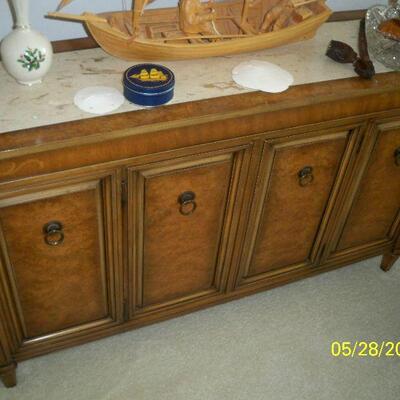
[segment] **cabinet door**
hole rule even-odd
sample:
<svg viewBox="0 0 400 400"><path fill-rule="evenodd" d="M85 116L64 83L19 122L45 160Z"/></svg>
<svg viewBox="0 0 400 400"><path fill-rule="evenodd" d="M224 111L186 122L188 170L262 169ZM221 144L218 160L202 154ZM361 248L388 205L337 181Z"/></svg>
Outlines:
<svg viewBox="0 0 400 400"><path fill-rule="evenodd" d="M130 265L131 315L172 306L179 306L209 299L218 295L225 290L227 276L226 264L232 249L231 240L233 236L234 225L233 221L237 219L238 192L239 182L242 178L244 159L248 160L248 150L239 150L195 159L173 160L130 169L129 174L129 189L130 199L128 204Z"/></svg>
<svg viewBox="0 0 400 400"><path fill-rule="evenodd" d="M400 222L400 122L379 124L375 129L372 151L365 169L362 173L357 191L355 195L338 243L335 253L339 255L362 251L368 251L392 244L395 238L395 234Z"/></svg>
<svg viewBox="0 0 400 400"><path fill-rule="evenodd" d="M257 283L262 285L273 276L301 269L315 264L320 251L321 238L348 161L350 149L354 147L355 137L351 131L309 135L300 137L266 141L251 213L244 251L238 278L237 285Z"/></svg>
<svg viewBox="0 0 400 400"><path fill-rule="evenodd" d="M20 342L26 345L33 342L87 332L115 323L121 315L121 306L117 304L119 275L118 266L119 259L115 243L118 221L118 205L116 197L116 178L114 174L73 179L66 177L46 179L46 183L36 181L31 187L27 182L20 188L2 192L0 196L0 267L2 276L6 276L15 308L14 313Z"/></svg>

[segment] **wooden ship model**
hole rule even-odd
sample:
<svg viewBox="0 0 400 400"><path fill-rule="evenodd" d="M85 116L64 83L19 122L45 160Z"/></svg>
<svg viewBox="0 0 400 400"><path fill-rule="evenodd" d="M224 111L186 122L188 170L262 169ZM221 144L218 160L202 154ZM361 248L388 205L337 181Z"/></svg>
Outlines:
<svg viewBox="0 0 400 400"><path fill-rule="evenodd" d="M254 51L280 46L288 43L312 38L321 24L329 18L331 11L326 5L324 0L244 0L222 1L180 0L176 7L144 10L152 0L134 0L132 10L95 14L86 12L81 15L67 14L59 11L74 0L62 0L56 12L48 13L50 17L84 22L91 35L104 50L114 56L127 60L139 59L152 60L173 60L199 58Z"/></svg>

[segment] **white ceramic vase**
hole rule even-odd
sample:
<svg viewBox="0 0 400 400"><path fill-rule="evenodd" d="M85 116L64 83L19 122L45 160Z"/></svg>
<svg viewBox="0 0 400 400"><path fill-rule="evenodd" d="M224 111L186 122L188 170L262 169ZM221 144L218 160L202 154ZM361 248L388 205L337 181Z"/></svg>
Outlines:
<svg viewBox="0 0 400 400"><path fill-rule="evenodd" d="M2 40L0 48L1 58L4 66L8 73L16 79L20 84L29 85L40 83L51 67L53 54L53 50L51 44L47 38L40 33L32 29L29 24L29 0L10 0L15 14L15 23L14 30Z"/></svg>

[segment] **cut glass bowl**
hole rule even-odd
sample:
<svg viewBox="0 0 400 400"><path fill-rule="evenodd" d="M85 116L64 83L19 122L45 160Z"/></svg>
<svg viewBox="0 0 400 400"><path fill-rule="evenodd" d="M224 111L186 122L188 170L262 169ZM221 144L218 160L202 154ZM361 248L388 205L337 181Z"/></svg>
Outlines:
<svg viewBox="0 0 400 400"><path fill-rule="evenodd" d="M378 29L381 23L390 19L400 19L400 4L395 7L379 6L375 6L369 9L366 16L366 29L369 51L373 57L387 67L396 70L400 70L400 41L392 39L386 38Z"/></svg>

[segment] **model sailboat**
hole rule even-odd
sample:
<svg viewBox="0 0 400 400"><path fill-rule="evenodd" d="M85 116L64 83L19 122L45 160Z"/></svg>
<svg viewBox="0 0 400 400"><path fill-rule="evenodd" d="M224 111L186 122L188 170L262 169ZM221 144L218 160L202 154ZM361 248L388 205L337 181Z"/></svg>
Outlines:
<svg viewBox="0 0 400 400"><path fill-rule="evenodd" d="M283 45L288 43L307 39L313 37L320 25L328 19L331 13L324 0L243 0L223 1L179 0L177 7L144 10L152 0L134 0L133 10L104 13L98 15L86 12L81 15L67 14L59 11L74 0L62 0L56 12L48 13L50 17L84 22L89 31L100 46L111 55L128 60L140 59L153 60L170 60L200 58L254 51Z"/></svg>

